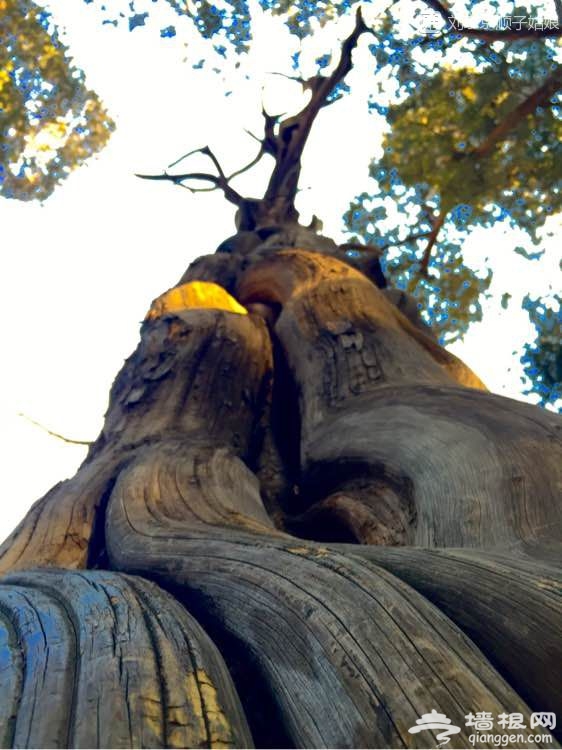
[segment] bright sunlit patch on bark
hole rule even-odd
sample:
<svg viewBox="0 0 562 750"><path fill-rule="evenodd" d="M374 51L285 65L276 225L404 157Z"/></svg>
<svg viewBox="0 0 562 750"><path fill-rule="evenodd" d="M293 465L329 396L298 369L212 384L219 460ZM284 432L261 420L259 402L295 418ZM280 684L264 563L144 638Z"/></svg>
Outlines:
<svg viewBox="0 0 562 750"><path fill-rule="evenodd" d="M194 281L172 288L154 301L146 317L147 320L152 320L165 314L190 309L218 309L245 315L248 311L241 305L223 288L215 283L202 281Z"/></svg>

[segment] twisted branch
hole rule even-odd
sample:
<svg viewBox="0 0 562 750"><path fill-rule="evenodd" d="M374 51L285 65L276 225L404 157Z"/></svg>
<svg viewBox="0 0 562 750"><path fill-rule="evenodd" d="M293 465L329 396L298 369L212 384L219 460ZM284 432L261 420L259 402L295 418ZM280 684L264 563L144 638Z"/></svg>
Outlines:
<svg viewBox="0 0 562 750"><path fill-rule="evenodd" d="M311 99L299 113L283 120L280 115L271 115L262 108L264 123L264 133L261 139L248 131L250 136L259 142L259 152L248 164L227 176L218 159L208 146L187 153L169 165L167 169L171 169L188 157L200 152L211 160L217 173L191 172L171 174L167 171L158 175L136 174L143 179L168 181L194 192L221 190L229 201L238 207L246 218L242 220L239 228L249 229L298 221L298 214L294 205L297 193L301 167L301 158L313 123L320 109L335 101L339 96L330 97L352 68L352 54L362 33L375 33L365 24L359 7L356 14L355 24L351 34L343 41L339 60L329 76L318 75L308 79L294 78L305 88L311 90ZM266 153L274 157L275 162L265 194L261 200L245 198L230 185L231 181L257 164ZM190 181L200 181L210 183L211 187L195 188L186 183Z"/></svg>
<svg viewBox="0 0 562 750"><path fill-rule="evenodd" d="M226 175L219 161L208 145L188 152L168 166L168 169L175 166L185 159L197 153L200 153L210 158L218 173L193 172L178 174L170 174L166 171L158 175L136 174L140 179L157 180L166 180L194 192L213 191L217 189L222 190L227 200L239 207L244 198L230 186L230 180L248 170L258 162L263 154L263 148L250 163L229 176ZM210 182L214 187L199 189L184 184L186 180L190 180Z"/></svg>

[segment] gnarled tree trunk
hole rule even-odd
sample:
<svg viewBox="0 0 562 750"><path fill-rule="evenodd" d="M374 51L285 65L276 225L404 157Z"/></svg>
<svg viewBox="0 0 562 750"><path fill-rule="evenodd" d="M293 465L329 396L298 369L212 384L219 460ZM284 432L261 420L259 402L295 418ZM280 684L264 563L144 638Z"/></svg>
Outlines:
<svg viewBox="0 0 562 750"><path fill-rule="evenodd" d="M325 239L292 224L248 243L248 229L218 253L196 261L174 288L154 302L141 331L141 342L114 382L104 428L76 477L58 485L34 506L1 549L0 634L1 735L4 746L148 747L301 746L429 747L440 730L410 733L420 716L437 709L462 729L450 739L449 747L469 747L465 716L480 711L500 713L562 712L559 669L562 662L559 552L561 535L562 421L553 413L488 393L479 378L393 303L397 296L379 288Z"/></svg>
<svg viewBox="0 0 562 750"><path fill-rule="evenodd" d="M351 69L351 54L367 28L360 14L331 74L306 81L312 97L301 112L284 120L267 115L259 154L273 156L274 167L263 199L242 198L227 178L210 148L201 149L217 172L152 176L178 183L206 179L238 207L237 234L191 265L178 284L154 302L141 329L141 341L114 382L104 428L75 477L58 485L36 504L0 550L0 737L3 746L90 747L384 747L474 746L468 714L521 714L529 729L529 712L562 712L562 578L559 567L562 532L562 419L539 408L490 394L473 371L438 345L407 295L387 287L375 247L349 251L299 223L295 204L302 152L315 118ZM420 716L443 712L459 733L419 727ZM503 723L478 747L497 746L515 732ZM558 747L551 735L531 746ZM508 742L510 747L529 747L525 739Z"/></svg>

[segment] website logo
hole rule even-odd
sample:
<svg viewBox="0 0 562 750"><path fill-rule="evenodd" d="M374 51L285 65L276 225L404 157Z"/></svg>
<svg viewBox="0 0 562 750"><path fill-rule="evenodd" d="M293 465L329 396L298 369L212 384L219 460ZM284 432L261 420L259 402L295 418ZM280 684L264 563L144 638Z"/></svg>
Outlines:
<svg viewBox="0 0 562 750"><path fill-rule="evenodd" d="M434 708L431 713L423 714L421 718L416 721L416 726L410 728L408 731L413 734L426 730L440 730L440 733L435 736L439 743L438 747L442 747L448 743L451 735L457 734L461 731L460 727L452 724L450 719L446 715L438 713Z"/></svg>

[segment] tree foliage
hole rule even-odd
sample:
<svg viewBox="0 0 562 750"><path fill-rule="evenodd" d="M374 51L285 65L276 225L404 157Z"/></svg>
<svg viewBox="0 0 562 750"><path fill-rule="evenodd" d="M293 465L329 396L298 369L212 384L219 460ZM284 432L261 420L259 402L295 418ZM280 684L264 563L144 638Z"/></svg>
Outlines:
<svg viewBox="0 0 562 750"><path fill-rule="evenodd" d="M562 398L562 299L561 295L555 295L550 299L532 299L527 295L523 301L523 305L536 329L536 338L530 343L526 344L522 359L525 373L530 381L531 385L527 393L538 394L542 405L553 403Z"/></svg>
<svg viewBox="0 0 562 750"><path fill-rule="evenodd" d="M96 93L87 87L84 74L74 66L49 14L29 0L0 0L0 140L0 195L21 200L46 199L67 175L105 145L113 129L113 123Z"/></svg>
<svg viewBox="0 0 562 750"><path fill-rule="evenodd" d="M372 106L387 118L388 126L382 158L371 162L372 192L359 194L345 218L349 229L370 243L387 248L387 269L397 284L422 298L428 320L449 342L463 334L471 323L481 318L481 297L491 282L491 272L476 272L464 263L462 246L473 226L490 227L501 221L527 232L530 242L539 245L545 218L561 209L562 191L562 122L559 92L562 82L562 70L555 60L556 44L547 40L487 43L459 38L441 38L424 45L422 40L400 40L390 36L373 50L380 65L390 65L399 83L390 102L374 102Z"/></svg>
<svg viewBox="0 0 562 750"><path fill-rule="evenodd" d="M179 17L189 19L198 33L204 38L212 41L217 51L224 55L228 51L239 53L246 52L252 39L252 17L249 3L245 0L223 0L223 2L209 2L209 0L164 0L175 12ZM261 9L282 18L291 32L301 40L311 33L315 24L322 26L351 9L354 3L349 0L316 3L309 0L258 0ZM115 26L126 23L130 30L146 25L150 15L151 0L131 2L127 0L115 0L101 4L104 17L103 23ZM172 24L160 30L162 36L175 36L177 27ZM83 0L87 5L93 4L94 0Z"/></svg>

